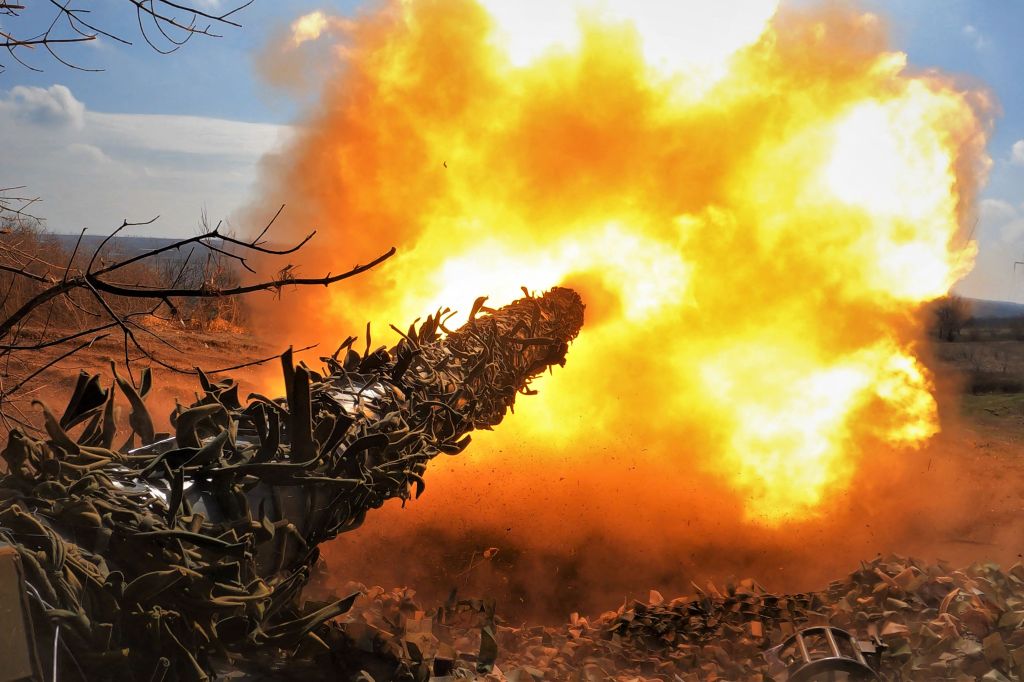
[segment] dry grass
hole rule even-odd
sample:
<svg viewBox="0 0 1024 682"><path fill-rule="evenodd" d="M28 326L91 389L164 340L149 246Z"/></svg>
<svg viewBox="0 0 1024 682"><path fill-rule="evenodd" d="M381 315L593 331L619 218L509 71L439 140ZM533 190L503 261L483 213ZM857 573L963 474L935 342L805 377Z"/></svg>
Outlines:
<svg viewBox="0 0 1024 682"><path fill-rule="evenodd" d="M1009 393L1014 394L1024 392L1024 343L1010 340L986 340L984 341L962 341L950 343L939 342L934 345L936 357L948 368L958 373L964 392L971 394Z"/></svg>
<svg viewBox="0 0 1024 682"><path fill-rule="evenodd" d="M82 341L23 350L86 329L94 328L111 319L102 306L107 305L121 320L130 320L133 329L164 361L185 369L200 365L207 368L232 366L267 356L283 349L270 350L248 335L244 302L234 297L176 299L174 308L164 304L154 311L152 301L106 294L101 299L88 289L80 287L39 306L4 337L3 344L20 348L0 353L0 394L30 377L31 381L3 400L4 416L12 418L0 420L0 434L16 425L38 424L38 411L31 403L38 398L61 410L69 397L78 372L100 373L109 381L111 361L126 371L127 342L119 332L96 335L94 343L32 378L33 373ZM40 293L67 276L73 276L87 268L95 250L95 241L87 248L75 249L75 242L49 235L32 220L8 218L0 223L0 320L5 320ZM170 257L146 259L123 268L118 281L136 287L222 288L237 285L239 277L233 264L214 254L199 257L176 253ZM173 393L187 399L194 389L195 377L156 368L167 394L159 397L158 413L170 412ZM114 240L96 257L96 268L140 252L129 252ZM154 367L150 359L133 352L131 365L136 373L146 366Z"/></svg>
<svg viewBox="0 0 1024 682"><path fill-rule="evenodd" d="M34 221L6 220L0 227L0 267L22 270L28 277L6 270L0 272L0 319L4 319L53 282L85 269L94 255L93 249L83 248L76 252L67 242L48 234ZM240 277L235 264L213 252L193 257L183 253L165 257L147 259L124 268L119 275L122 282L135 286L161 288L176 285L180 287L222 289L238 285ZM101 303L86 290L78 290L39 307L22 325L21 334L44 333L53 329L79 329L104 316ZM235 297L186 299L178 302L175 310L165 306L158 312L161 317L192 329L207 330L215 327L237 329L245 324L246 314L243 302ZM120 317L149 310L149 301L106 294L104 299ZM113 240L96 258L97 265L118 260L128 255L117 240Z"/></svg>

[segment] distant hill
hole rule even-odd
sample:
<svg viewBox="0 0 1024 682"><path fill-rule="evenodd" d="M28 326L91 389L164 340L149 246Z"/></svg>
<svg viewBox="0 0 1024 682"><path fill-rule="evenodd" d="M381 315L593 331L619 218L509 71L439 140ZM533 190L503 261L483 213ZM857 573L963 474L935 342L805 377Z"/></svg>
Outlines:
<svg viewBox="0 0 1024 682"><path fill-rule="evenodd" d="M118 254L130 257L161 248L180 240L175 238L134 236L117 236L110 241L103 252L107 254ZM102 242L106 237L102 235L91 235L87 234L82 237L79 253L86 253L91 254ZM59 241L61 245L69 251L73 249L79 238L78 234L52 234L51 236Z"/></svg>
<svg viewBox="0 0 1024 682"><path fill-rule="evenodd" d="M971 307L971 316L975 319L981 320L988 319L993 320L1024 317L1024 304L1002 301L995 301L982 299L966 298Z"/></svg>
<svg viewBox="0 0 1024 682"><path fill-rule="evenodd" d="M181 238L135 236L115 236L104 248L100 258L108 263L123 259L130 258L171 245L181 240ZM158 265L162 263L178 264L183 262L194 249L194 258L198 256L203 257L209 252L198 244L189 244L180 249L172 249L146 260L151 265ZM87 235L82 237L75 263L80 264L82 258L90 258L106 237L102 235ZM69 253L74 249L80 235L52 234L48 235L57 240L61 247ZM210 239L205 242L215 247L226 248L220 239ZM237 264L231 262L228 267L235 268Z"/></svg>

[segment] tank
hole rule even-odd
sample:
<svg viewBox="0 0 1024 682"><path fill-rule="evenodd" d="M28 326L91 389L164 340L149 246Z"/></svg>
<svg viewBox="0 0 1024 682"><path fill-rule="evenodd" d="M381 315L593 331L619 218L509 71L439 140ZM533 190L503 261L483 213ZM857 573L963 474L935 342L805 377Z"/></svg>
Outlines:
<svg viewBox="0 0 1024 682"><path fill-rule="evenodd" d="M44 641L54 660L41 666L47 677L123 680L205 680L238 671L280 670L330 647L321 627L350 608L355 595L320 604L304 603L301 593L319 556L318 545L360 525L368 512L397 497L403 501L423 494L428 463L439 455L457 455L469 445L472 430L496 427L538 374L565 362L567 350L583 326L584 304L572 289L555 288L540 296L527 295L502 308L490 309L478 298L464 326L452 332L444 326L453 314L444 310L408 327L395 347L373 349L367 332L365 351L357 352L351 337L316 370L282 355L285 396L273 399L254 393L242 402L235 381L214 381L199 371L202 399L171 414L172 433L157 433L144 403L153 378L145 372L139 387L115 374L115 382L130 404L131 437L115 448L114 387L103 388L98 377L82 375L66 409L59 418L44 405L45 439L13 430L2 453L9 469L0 479L0 543L16 554L24 581L36 644Z"/></svg>

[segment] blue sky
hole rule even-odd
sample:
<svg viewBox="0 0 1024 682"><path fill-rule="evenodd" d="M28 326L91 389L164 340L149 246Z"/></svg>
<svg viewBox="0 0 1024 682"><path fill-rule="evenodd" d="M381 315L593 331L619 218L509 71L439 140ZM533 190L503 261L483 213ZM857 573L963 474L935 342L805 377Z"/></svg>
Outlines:
<svg viewBox="0 0 1024 682"><path fill-rule="evenodd" d="M0 167L0 186L26 184L45 200L36 209L54 231L107 231L123 218L143 219L162 214L158 230L166 234L192 234L203 211L215 218L229 215L244 203L252 190L259 158L287 141L290 125L307 102L261 83L255 67L255 55L295 17L315 9L352 14L360 3L292 0L286 3L258 0L237 16L244 29L224 28L222 39L196 39L175 54L159 55L142 44L133 15L99 9L107 28L136 42L129 48L107 40L62 51L78 64L106 69L98 74L70 70L39 54L26 59L45 70L37 74L1 57L6 70L0 74L0 140L7 158L19 160ZM989 149L994 163L976 232L981 248L976 271L957 287L964 294L1008 300L1024 300L1024 271L1013 274L1013 261L1024 258L1024 56L1019 46L1024 25L1024 3L1017 0L862 0L859 5L888 19L895 47L908 53L912 67L940 69L985 83L997 97L1001 111ZM228 5L231 0L200 0L206 6ZM816 0L783 0L794 4L814 5Z"/></svg>

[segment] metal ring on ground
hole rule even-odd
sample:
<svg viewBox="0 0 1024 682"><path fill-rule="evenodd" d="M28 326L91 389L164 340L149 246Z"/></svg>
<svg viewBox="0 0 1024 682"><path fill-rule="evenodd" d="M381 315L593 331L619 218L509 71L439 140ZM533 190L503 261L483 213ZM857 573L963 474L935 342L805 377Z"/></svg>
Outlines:
<svg viewBox="0 0 1024 682"><path fill-rule="evenodd" d="M792 682L810 682L822 676L837 673L846 673L850 682L859 681L880 680L878 674L868 663L863 653L861 643L847 631L829 626L814 626L796 632L781 643L765 652L765 656L777 670L776 679ZM812 641L812 646L808 646L808 640Z"/></svg>

